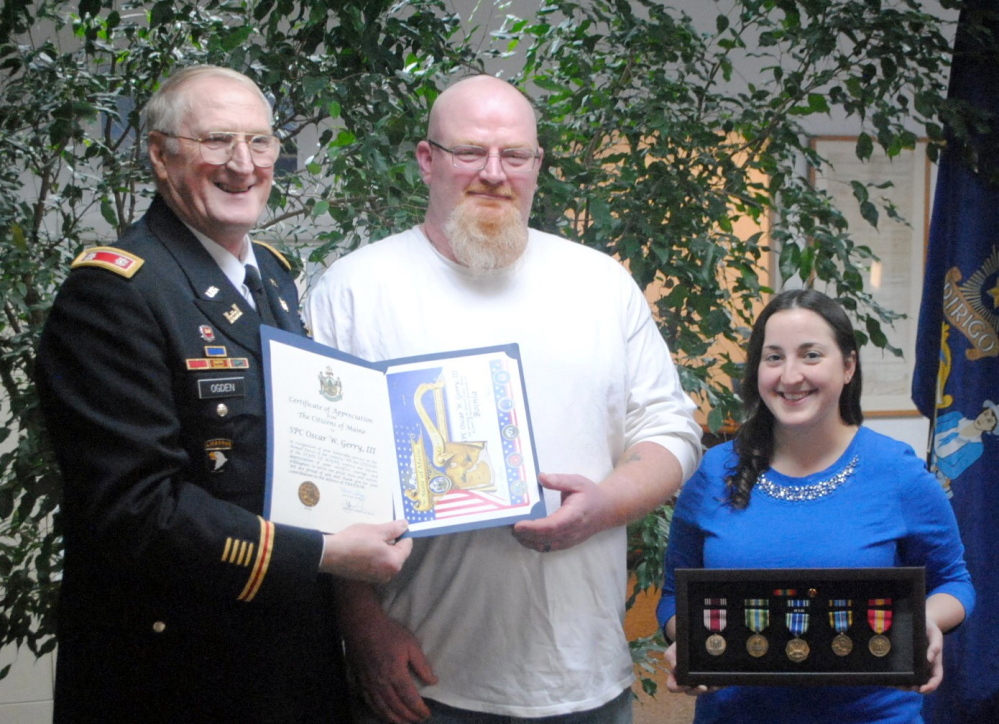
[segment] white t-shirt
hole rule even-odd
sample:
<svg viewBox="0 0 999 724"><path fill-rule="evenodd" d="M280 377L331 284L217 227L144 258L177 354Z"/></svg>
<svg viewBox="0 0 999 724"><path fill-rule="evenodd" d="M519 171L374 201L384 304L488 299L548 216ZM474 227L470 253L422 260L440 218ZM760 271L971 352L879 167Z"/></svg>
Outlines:
<svg viewBox="0 0 999 724"><path fill-rule="evenodd" d="M477 278L436 251L418 227L359 249L334 263L306 301L309 323L316 340L371 361L515 342L519 344L540 469L544 472L580 474L598 483L606 477L626 448L640 441L656 442L671 451L682 464L685 479L694 472L700 457L700 429L691 416L695 406L680 387L678 375L641 292L623 267L610 257L570 241L532 230L526 251L519 261L496 275ZM542 554L517 544L508 526L418 540L402 573L380 591L387 612L417 636L440 682L422 689L422 695L455 707L520 717L542 717L595 708L614 698L633 681L632 664L622 626L626 588L626 528L609 529L568 550ZM559 506L559 494L545 491L549 513Z"/></svg>

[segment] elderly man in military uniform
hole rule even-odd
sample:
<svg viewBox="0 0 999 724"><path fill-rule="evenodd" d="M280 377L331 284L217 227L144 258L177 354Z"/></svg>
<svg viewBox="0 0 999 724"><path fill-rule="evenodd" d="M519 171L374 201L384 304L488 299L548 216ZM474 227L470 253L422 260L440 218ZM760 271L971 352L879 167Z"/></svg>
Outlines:
<svg viewBox="0 0 999 724"><path fill-rule="evenodd" d="M227 69L202 65L179 72L164 83L146 107L149 156L158 192L145 216L114 245L87 249L75 260L47 321L39 351L38 378L43 408L64 479L65 568L59 607L59 647L55 699L56 722L345 722L339 636L333 616L334 576L384 583L400 570L411 548L403 521L353 526L335 535L277 524L263 518L267 446L260 335L261 323L302 333L292 269L279 252L248 237L267 203L279 148L267 99L249 78Z"/></svg>

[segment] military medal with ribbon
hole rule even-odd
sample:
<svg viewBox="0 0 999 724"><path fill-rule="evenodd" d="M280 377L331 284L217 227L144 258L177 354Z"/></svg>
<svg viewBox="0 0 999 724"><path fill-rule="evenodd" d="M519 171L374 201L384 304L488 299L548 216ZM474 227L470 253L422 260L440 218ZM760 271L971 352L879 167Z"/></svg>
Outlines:
<svg viewBox="0 0 999 724"><path fill-rule="evenodd" d="M871 653L877 657L884 657L891 651L891 641L885 634L890 630L892 623L892 599L888 598L870 599L868 603L868 623L875 634L870 640L868 646Z"/></svg>
<svg viewBox="0 0 999 724"><path fill-rule="evenodd" d="M758 658L764 656L767 652L769 647L768 640L760 633L768 627L770 614L768 599L744 599L745 612L745 621L747 628L754 633L747 639L746 646L748 653L752 656Z"/></svg>
<svg viewBox="0 0 999 724"><path fill-rule="evenodd" d="M807 642L801 638L808 631L809 623L809 614L807 610L810 604L809 599L791 599L787 601L786 624L789 631L794 637L786 645L786 653L791 662L800 663L809 657L810 648Z"/></svg>
<svg viewBox="0 0 999 724"><path fill-rule="evenodd" d="M834 653L838 656L846 656L853 650L853 641L845 634L853 623L852 612L852 601L848 599L831 599L829 603L829 617L830 625L837 633L832 642L831 646Z"/></svg>
<svg viewBox="0 0 999 724"><path fill-rule="evenodd" d="M714 656L720 656L726 649L726 641L719 633L726 628L727 620L727 599L721 598L705 598L705 607L703 617L705 627L712 632L705 644L708 653Z"/></svg>

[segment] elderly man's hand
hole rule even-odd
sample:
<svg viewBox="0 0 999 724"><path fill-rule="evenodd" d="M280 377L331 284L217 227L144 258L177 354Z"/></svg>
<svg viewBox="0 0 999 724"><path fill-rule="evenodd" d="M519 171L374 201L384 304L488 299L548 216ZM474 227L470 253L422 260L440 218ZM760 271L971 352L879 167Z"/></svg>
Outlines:
<svg viewBox="0 0 999 724"><path fill-rule="evenodd" d="M562 507L543 519L520 521L514 527L514 534L518 541L526 547L543 552L562 550L575 546L609 526L608 521L613 519L608 514L612 500L600 486L581 475L569 474L540 474L539 479L545 488L562 492Z"/></svg>
<svg viewBox="0 0 999 724"><path fill-rule="evenodd" d="M411 538L398 540L408 527L405 519L382 524L355 524L334 535L327 535L320 570L345 578L373 583L386 583L399 572L412 550L413 543Z"/></svg>
<svg viewBox="0 0 999 724"><path fill-rule="evenodd" d="M402 625L385 615L378 609L361 620L357 618L345 633L348 659L359 684L362 696L369 708L383 721L393 724L414 724L430 717L430 711L418 691L414 678L430 685L438 682L416 638Z"/></svg>

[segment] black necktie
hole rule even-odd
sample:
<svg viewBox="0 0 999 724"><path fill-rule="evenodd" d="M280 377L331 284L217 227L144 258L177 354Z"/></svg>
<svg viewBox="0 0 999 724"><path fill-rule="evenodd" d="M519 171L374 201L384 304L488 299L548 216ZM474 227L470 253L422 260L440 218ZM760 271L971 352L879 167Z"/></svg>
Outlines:
<svg viewBox="0 0 999 724"><path fill-rule="evenodd" d="M257 269L255 266L248 264L245 267L245 284L252 294L256 305L257 311L261 318L263 323L268 325L278 327L277 323L270 305Z"/></svg>

